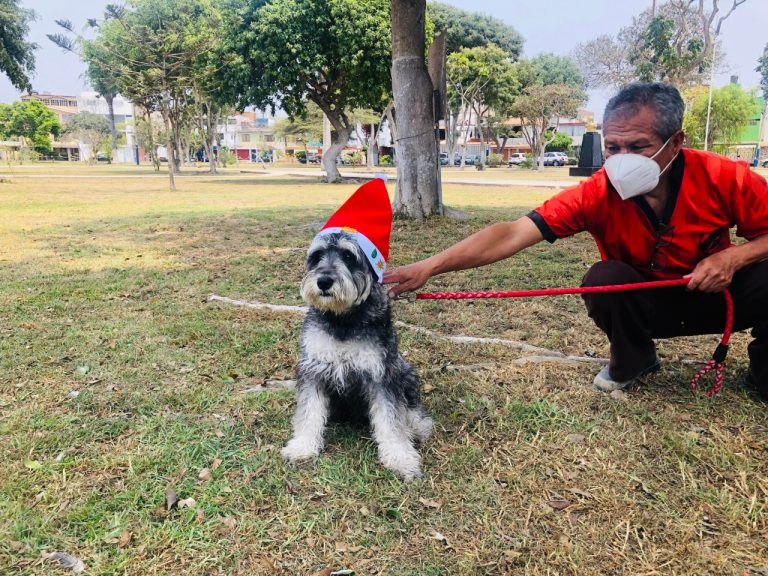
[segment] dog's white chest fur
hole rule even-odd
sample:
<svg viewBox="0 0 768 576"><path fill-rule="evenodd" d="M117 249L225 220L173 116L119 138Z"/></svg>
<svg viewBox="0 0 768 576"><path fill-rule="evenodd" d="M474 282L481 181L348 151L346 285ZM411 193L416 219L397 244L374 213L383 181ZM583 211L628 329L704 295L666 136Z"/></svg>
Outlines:
<svg viewBox="0 0 768 576"><path fill-rule="evenodd" d="M303 334L304 360L308 360L312 363L315 370L322 371L326 377L334 379L338 385L343 385L347 376L351 372L370 375L373 379L380 379L384 373L384 350L370 341L352 339L347 341L341 341L322 331L310 329Z"/></svg>

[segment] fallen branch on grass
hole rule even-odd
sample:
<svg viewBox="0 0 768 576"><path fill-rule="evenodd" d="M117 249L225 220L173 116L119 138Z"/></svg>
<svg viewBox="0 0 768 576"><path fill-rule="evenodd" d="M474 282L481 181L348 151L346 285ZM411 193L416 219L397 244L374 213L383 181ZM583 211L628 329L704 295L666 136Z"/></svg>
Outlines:
<svg viewBox="0 0 768 576"><path fill-rule="evenodd" d="M448 336L435 332L426 328L405 323L397 320L394 325L439 339L459 344L476 344L499 345L533 354L515 360L513 364L542 363L563 363L567 364L590 363L606 364L609 360L602 358L595 358L587 356L581 356L567 355L561 352L531 345L520 341L496 338L477 337L460 335ZM208 296L208 301L217 301L227 304L246 307L254 309L264 309L274 311L306 314L308 307L301 306L279 305L256 302L248 302L212 294Z"/></svg>

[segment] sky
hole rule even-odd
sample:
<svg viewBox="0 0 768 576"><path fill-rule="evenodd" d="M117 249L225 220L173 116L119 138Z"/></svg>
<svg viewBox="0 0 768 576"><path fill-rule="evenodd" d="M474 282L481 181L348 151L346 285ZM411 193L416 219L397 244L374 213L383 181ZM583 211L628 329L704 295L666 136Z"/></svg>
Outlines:
<svg viewBox="0 0 768 576"><path fill-rule="evenodd" d="M632 16L651 6L652 0L484 0L442 0L463 9L482 12L498 18L516 28L524 36L524 56L529 57L544 52L551 52L560 55L568 55L576 44L590 40L602 34L614 34L621 28L631 23ZM76 95L87 88L82 77L85 67L74 54L64 53L46 38L46 34L61 32L54 20L70 19L78 30L85 25L87 18L101 18L106 5L118 0L21 0L21 5L37 12L37 21L32 23L29 40L38 43L36 73L32 80L34 91ZM759 75L754 69L768 39L768 0L747 0L724 22L721 37L726 53L726 69L715 75L715 86L728 84L731 75L738 75L740 83L748 89L759 84ZM0 102L11 102L21 95L0 73ZM592 91L587 107L599 116L610 94ZM731 1L725 0L720 3L727 7Z"/></svg>

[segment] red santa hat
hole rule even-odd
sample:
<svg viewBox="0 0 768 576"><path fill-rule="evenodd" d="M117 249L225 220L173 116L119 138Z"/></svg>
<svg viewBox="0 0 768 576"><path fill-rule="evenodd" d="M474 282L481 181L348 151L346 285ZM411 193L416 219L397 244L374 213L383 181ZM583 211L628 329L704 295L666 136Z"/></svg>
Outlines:
<svg viewBox="0 0 768 576"><path fill-rule="evenodd" d="M382 179L377 178L370 181L359 188L329 219L322 228L318 236L341 232L345 233L354 239L363 251L381 283L388 259L392 219L392 210L386 186Z"/></svg>

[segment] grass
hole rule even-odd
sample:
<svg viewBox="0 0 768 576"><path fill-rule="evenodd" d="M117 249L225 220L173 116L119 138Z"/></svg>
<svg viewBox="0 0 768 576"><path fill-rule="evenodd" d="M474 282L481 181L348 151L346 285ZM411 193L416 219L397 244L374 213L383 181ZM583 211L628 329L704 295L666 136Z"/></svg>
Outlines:
<svg viewBox="0 0 768 576"><path fill-rule="evenodd" d="M514 365L519 353L500 346L463 346L401 329L401 345L426 387L425 402L437 425L423 452L424 480L407 486L378 464L369 434L344 427L329 429L327 450L313 467L294 469L283 464L278 451L289 435L292 395L283 391L244 395L242 391L269 378L290 378L296 357L300 316L206 303L208 293L261 302L296 304L304 250L315 231L308 224L322 222L356 185L323 186L305 178L281 178L234 173L180 179L178 193L167 193L164 179L119 179L125 168L67 169L35 169L51 178L15 178L0 188L0 574L51 574L40 554L60 550L82 558L91 574L311 574L323 568L351 567L359 574L432 576L463 574L762 574L768 569L768 419L764 404L756 403L735 386L745 369L747 334L736 335L726 371L726 391L710 401L686 387L695 367L682 360L708 358L717 336L660 342L664 368L621 403L590 391L594 366ZM578 297L526 301L395 303L395 318L443 333L511 338L576 354L607 355L606 342L590 322ZM394 266L426 256L490 222L522 215L552 193L541 189L445 185L445 203L470 211L470 221L395 222L391 254ZM535 248L506 263L437 278L429 284L433 290L574 285L597 255L588 237ZM165 510L168 486L182 499L194 498L193 507ZM103 178L55 178L70 173ZM211 479L198 478L206 467Z"/></svg>

